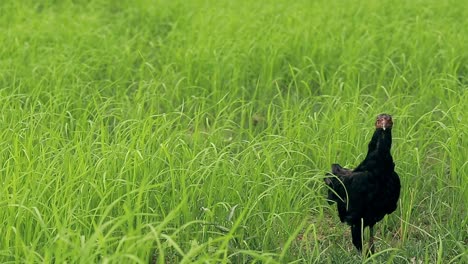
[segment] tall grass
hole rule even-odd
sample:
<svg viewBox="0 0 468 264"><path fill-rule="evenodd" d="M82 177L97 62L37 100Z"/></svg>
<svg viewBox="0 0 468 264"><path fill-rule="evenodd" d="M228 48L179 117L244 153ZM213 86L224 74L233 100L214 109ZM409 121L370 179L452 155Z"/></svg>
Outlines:
<svg viewBox="0 0 468 264"><path fill-rule="evenodd" d="M0 2L0 127L0 198L0 262L207 263L287 262L352 263L357 261L383 263L456 263L467 261L468 225L467 117L468 23L463 1L201 1L7 1ZM323 176L333 162L352 167L362 159L371 136L374 117L382 112L393 114L395 122L393 154L403 187L398 210L377 225L377 255L362 259L353 248L346 226L339 223L335 210L326 203Z"/></svg>

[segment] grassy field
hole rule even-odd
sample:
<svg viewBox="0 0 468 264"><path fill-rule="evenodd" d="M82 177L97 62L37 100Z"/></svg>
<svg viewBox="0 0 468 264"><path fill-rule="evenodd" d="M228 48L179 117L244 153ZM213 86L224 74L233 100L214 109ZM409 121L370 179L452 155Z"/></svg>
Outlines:
<svg viewBox="0 0 468 264"><path fill-rule="evenodd" d="M0 232L0 263L248 263L468 263L468 112L468 12L465 1L426 1L250 0L71 1L1 0L0 5ZM353 247L347 225L339 223L335 208L326 203L323 178L333 162L355 167L365 155L376 115L383 112L394 115L393 154L403 187L398 209L376 226L376 255L363 259Z"/></svg>

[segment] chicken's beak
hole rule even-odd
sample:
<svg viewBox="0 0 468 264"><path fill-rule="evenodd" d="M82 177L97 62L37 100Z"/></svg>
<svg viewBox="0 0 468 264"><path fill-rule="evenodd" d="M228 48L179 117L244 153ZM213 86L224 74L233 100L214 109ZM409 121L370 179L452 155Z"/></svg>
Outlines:
<svg viewBox="0 0 468 264"><path fill-rule="evenodd" d="M386 126L387 124L386 120L382 120L381 125L383 130L385 131L386 130Z"/></svg>

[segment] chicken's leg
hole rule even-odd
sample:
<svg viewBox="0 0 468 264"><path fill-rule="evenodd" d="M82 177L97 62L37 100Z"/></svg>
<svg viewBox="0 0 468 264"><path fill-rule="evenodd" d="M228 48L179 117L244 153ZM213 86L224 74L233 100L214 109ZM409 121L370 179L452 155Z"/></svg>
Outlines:
<svg viewBox="0 0 468 264"><path fill-rule="evenodd" d="M369 250L372 255L374 252L374 233L373 226L370 226L369 228L370 232L369 245Z"/></svg>
<svg viewBox="0 0 468 264"><path fill-rule="evenodd" d="M362 250L362 246L361 225L359 224L354 224L351 226L352 240L352 241L354 245L358 250L360 253Z"/></svg>

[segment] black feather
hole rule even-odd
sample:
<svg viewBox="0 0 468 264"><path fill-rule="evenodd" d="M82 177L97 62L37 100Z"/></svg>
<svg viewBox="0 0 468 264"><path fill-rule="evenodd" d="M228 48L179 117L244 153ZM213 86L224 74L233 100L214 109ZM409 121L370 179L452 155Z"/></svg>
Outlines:
<svg viewBox="0 0 468 264"><path fill-rule="evenodd" d="M338 213L341 222L345 222L351 226L352 237L354 246L361 252L362 246L361 232L363 228L368 227L371 229L371 243L373 239L373 226L387 214L389 214L396 210L401 188L399 176L394 170L395 165L390 152L392 143L391 128L385 129L377 128L368 146L368 152L364 160L353 170L341 167L339 164L332 164L332 173L325 179L325 183L329 186L328 196L329 202L336 202ZM373 251L373 244L369 246Z"/></svg>

